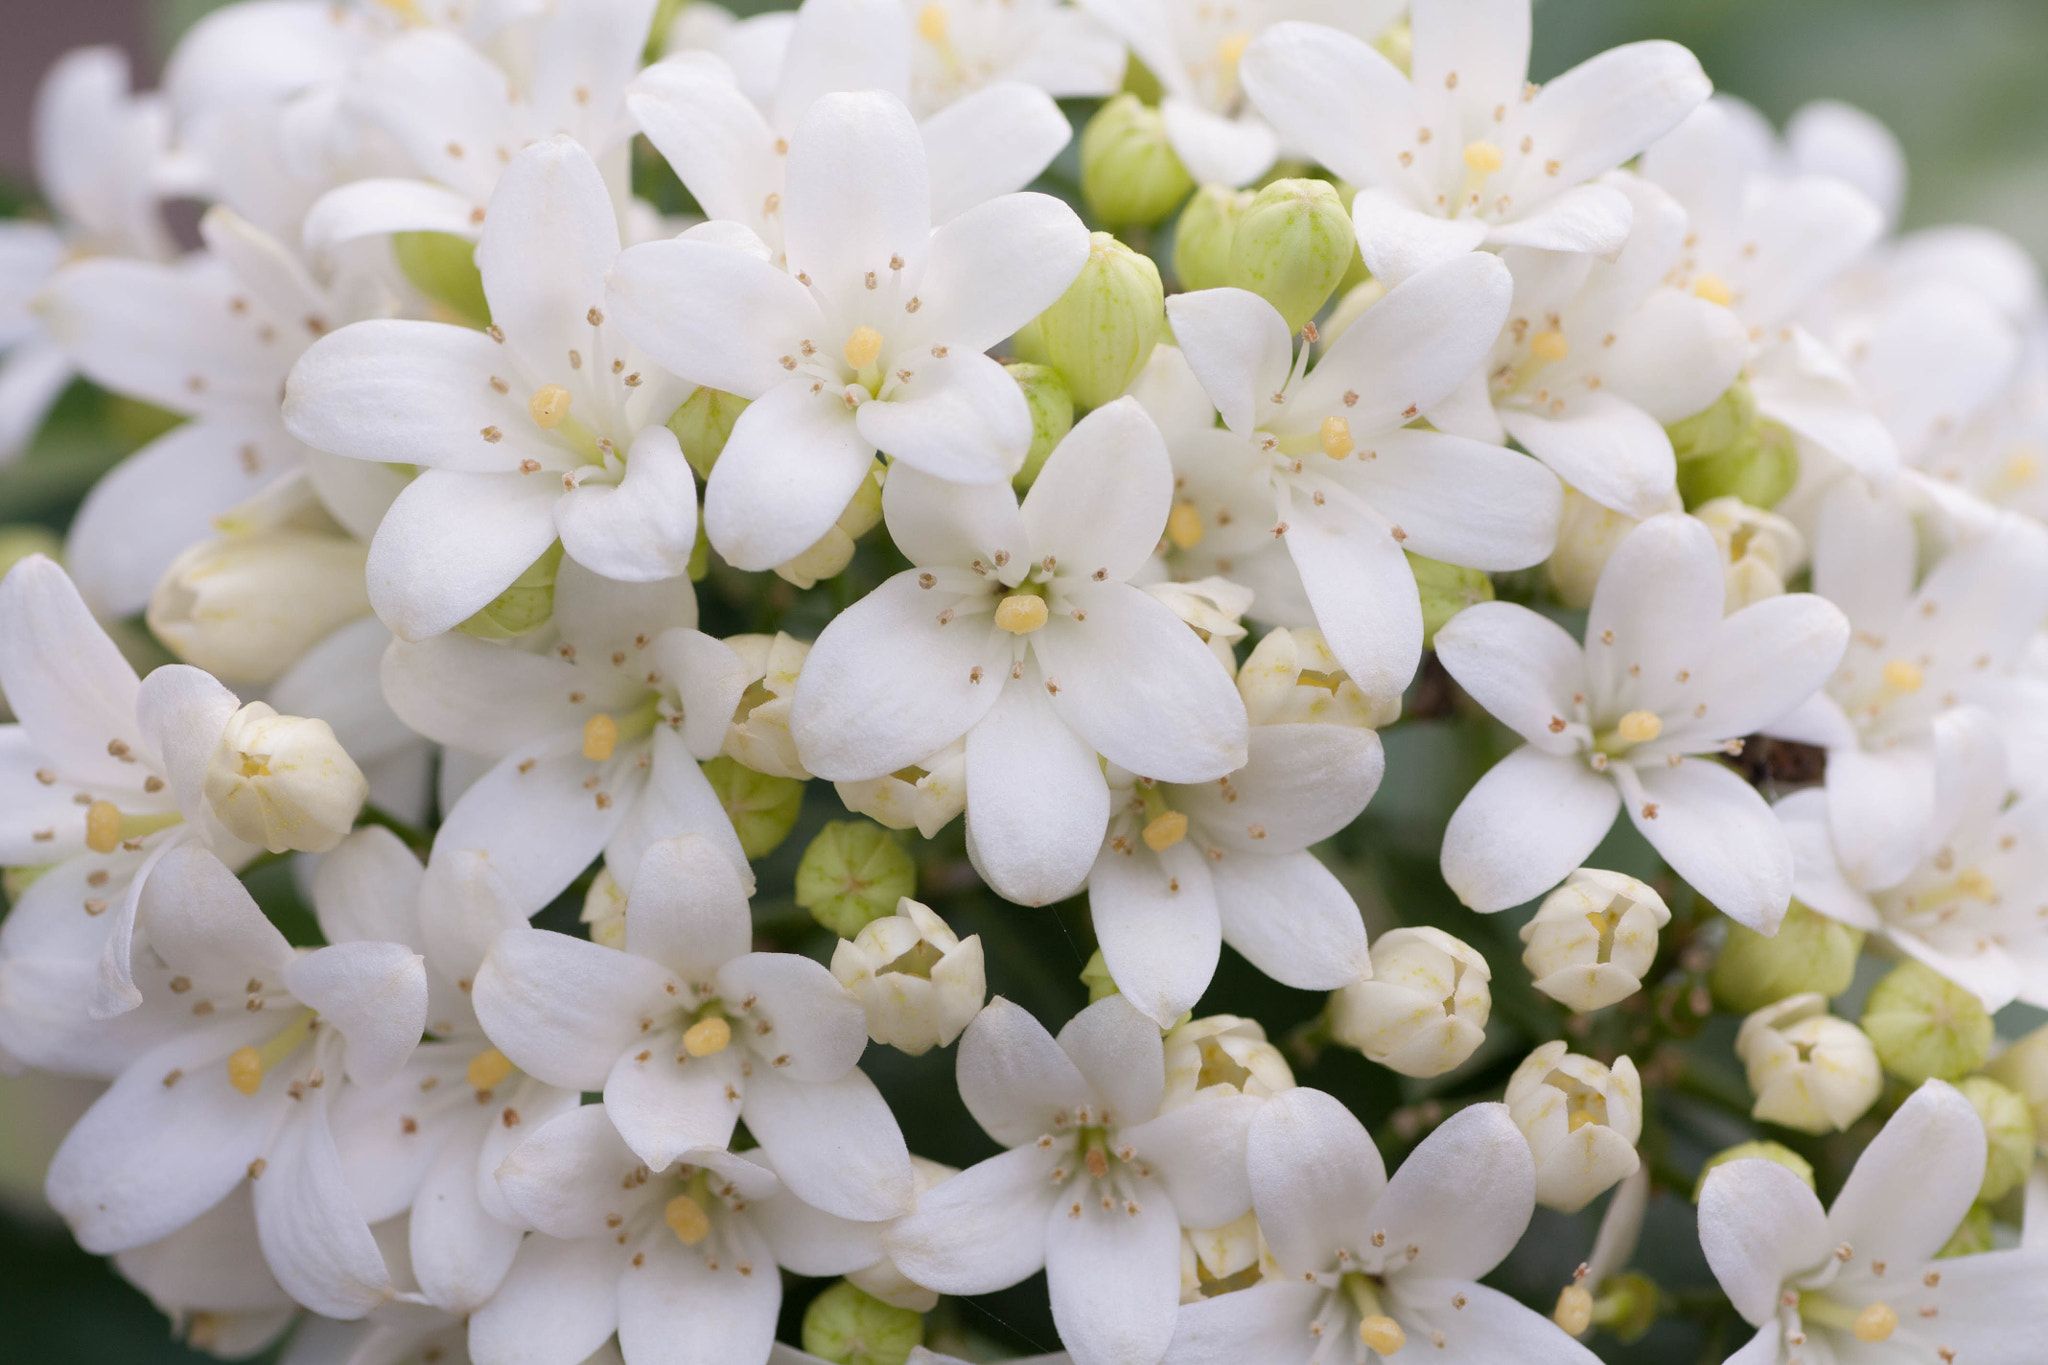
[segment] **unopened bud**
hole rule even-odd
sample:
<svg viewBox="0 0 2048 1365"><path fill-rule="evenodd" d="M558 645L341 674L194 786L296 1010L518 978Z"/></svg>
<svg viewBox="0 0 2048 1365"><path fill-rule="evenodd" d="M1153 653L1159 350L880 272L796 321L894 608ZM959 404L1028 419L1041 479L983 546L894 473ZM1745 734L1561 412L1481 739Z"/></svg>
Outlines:
<svg viewBox="0 0 2048 1365"><path fill-rule="evenodd" d="M1687 508L1694 508L1720 497L1733 496L1754 507L1768 509L1783 499L1797 480L1799 464L1793 437L1784 426L1759 416L1747 382L1739 380L1706 409L1667 428L1677 461L1678 489Z"/></svg>
<svg viewBox="0 0 2048 1365"><path fill-rule="evenodd" d="M1631 1060L1623 1055L1610 1068L1589 1057L1571 1053L1561 1039L1538 1047L1511 1075L1504 1095L1512 1118L1530 1144L1537 1166L1536 1202L1571 1214L1636 1170L1641 1162L1634 1148L1642 1129L1642 1101L1639 1076Z"/></svg>
<svg viewBox="0 0 2048 1365"><path fill-rule="evenodd" d="M1378 729L1400 718L1400 695L1369 697L1343 670L1319 630L1277 628L1266 634L1237 671L1237 684L1252 724L1323 723Z"/></svg>
<svg viewBox="0 0 2048 1365"><path fill-rule="evenodd" d="M1166 1092L1161 1111L1179 1107L1214 1094L1238 1093L1264 1098L1294 1087L1296 1081L1281 1051L1269 1041L1262 1026L1256 1020L1230 1015L1214 1015L1179 1023L1165 1036Z"/></svg>
<svg viewBox="0 0 2048 1365"><path fill-rule="evenodd" d="M490 310L474 255L475 242L451 233L428 231L394 232L391 241L394 258L409 282L428 299L448 310L453 316L449 320L472 327L484 327L491 322Z"/></svg>
<svg viewBox="0 0 2048 1365"><path fill-rule="evenodd" d="M1639 523L1634 519L1601 505L1567 484L1564 490L1563 511L1556 545L1545 567L1545 575L1558 602L1575 609L1588 608L1602 570L1611 554ZM1660 511L1679 511L1683 508L1675 492Z"/></svg>
<svg viewBox="0 0 2048 1365"><path fill-rule="evenodd" d="M1438 1076L1464 1063L1479 1045L1490 1010L1490 970L1483 956L1461 941L1431 926L1397 928L1379 936L1370 947L1372 978L1340 988L1330 999L1329 1020L1333 1036L1371 1059L1402 1074L1420 1078Z"/></svg>
<svg viewBox="0 0 2048 1365"><path fill-rule="evenodd" d="M1089 259L1065 293L1036 320L1037 341L1045 362L1059 372L1074 402L1082 408L1097 408L1122 394L1149 361L1164 329L1164 295L1156 264L1104 232L1092 233Z"/></svg>
<svg viewBox="0 0 2048 1365"><path fill-rule="evenodd" d="M1989 1140L1984 1180L1977 1197L1980 1202L1993 1203L2025 1180L2034 1162L2036 1134L2033 1116L2024 1097L1986 1076L1970 1076L1957 1083L1959 1091L1974 1104Z"/></svg>
<svg viewBox="0 0 2048 1365"><path fill-rule="evenodd" d="M1994 1027L1979 997L1943 977L1925 964L1909 960L1894 968L1873 986L1865 1002L1861 1023L1886 1071L1915 1086L1931 1077L1953 1081L1982 1066L1988 1055Z"/></svg>
<svg viewBox="0 0 2048 1365"><path fill-rule="evenodd" d="M606 867L601 865L585 897L579 916L579 921L589 926L589 938L600 945L624 950L626 943L627 896Z"/></svg>
<svg viewBox="0 0 2048 1365"><path fill-rule="evenodd" d="M803 1313L801 1339L804 1352L839 1365L904 1365L924 1338L924 1318L917 1312L889 1305L842 1279L814 1298Z"/></svg>
<svg viewBox="0 0 2048 1365"><path fill-rule="evenodd" d="M811 646L780 631L772 636L763 634L728 637L724 642L749 668L749 680L726 734L722 752L754 771L771 776L804 779L811 775L801 764L789 726L795 687Z"/></svg>
<svg viewBox="0 0 2048 1365"><path fill-rule="evenodd" d="M1171 609L1206 644L1226 673L1234 676L1237 668L1235 645L1249 634L1241 619L1253 603L1253 590L1225 578L1213 576L1189 582L1162 581L1144 585L1142 590ZM1193 511L1186 503L1179 506Z"/></svg>
<svg viewBox="0 0 2048 1365"><path fill-rule="evenodd" d="M739 417L750 402L731 393L700 386L669 418L666 424L675 436L688 462L701 480L707 480Z"/></svg>
<svg viewBox="0 0 2048 1365"><path fill-rule="evenodd" d="M802 780L763 774L746 767L722 753L700 765L731 822L747 859L759 858L778 847L793 828L801 810L805 784Z"/></svg>
<svg viewBox="0 0 2048 1365"><path fill-rule="evenodd" d="M1255 192L1211 184L1200 187L1180 213L1175 230L1172 266L1182 291L1194 291L1224 286L1229 283L1230 258L1236 223L1255 197Z"/></svg>
<svg viewBox="0 0 2048 1365"><path fill-rule="evenodd" d="M367 548L352 537L283 530L256 534L218 537L191 545L171 563L153 593L146 612L149 629L180 659L230 681L271 682L335 629L370 611L364 576Z"/></svg>
<svg viewBox="0 0 2048 1365"><path fill-rule="evenodd" d="M548 623L552 616L555 581L563 551L559 541L552 545L494 600L458 626L461 631L477 638L489 640L508 639L527 634Z"/></svg>
<svg viewBox="0 0 2048 1365"><path fill-rule="evenodd" d="M1711 1156L1702 1166L1692 1192L1692 1202L1698 1203L1708 1176L1714 1169L1733 1161L1749 1159L1760 1159L1775 1162L1793 1173L1810 1189L1817 1189L1812 1164L1798 1153L1779 1143L1767 1140L1754 1140L1735 1145Z"/></svg>
<svg viewBox="0 0 2048 1365"><path fill-rule="evenodd" d="M1726 926L1726 937L1708 978L1714 1001L1730 1012L1747 1015L1791 996L1812 993L1831 998L1849 989L1865 933L1822 915L1794 899L1774 936L1768 937L1730 920Z"/></svg>
<svg viewBox="0 0 2048 1365"><path fill-rule="evenodd" d="M1826 998L1814 992L1786 998L1749 1015L1738 1030L1735 1050L1745 1064L1749 1087L1756 1097L1752 1117L1812 1134L1845 1129L1868 1110L1880 1092L1883 1077L1870 1039L1856 1026L1826 1013Z"/></svg>
<svg viewBox="0 0 2048 1365"><path fill-rule="evenodd" d="M1408 553L1407 558L1419 592L1425 635L1425 648L1432 647L1436 633L1456 615L1468 606L1494 600L1494 588L1490 576L1483 571L1457 566Z"/></svg>
<svg viewBox="0 0 2048 1365"><path fill-rule="evenodd" d="M891 830L916 829L926 838L931 838L964 811L966 766L964 741L956 741L945 750L927 758L919 764L876 779L835 783L836 794L849 811L867 816Z"/></svg>
<svg viewBox="0 0 2048 1365"><path fill-rule="evenodd" d="M324 720L280 715L265 703L255 702L242 706L228 721L203 779L203 795L222 825L236 838L278 854L288 851L325 852L332 850L350 830L368 794L368 784Z"/></svg>
<svg viewBox="0 0 2048 1365"><path fill-rule="evenodd" d="M1088 997L1091 1004L1108 997L1120 993L1120 989L1109 972L1102 951L1098 948L1091 955L1078 976L1088 992Z"/></svg>
<svg viewBox="0 0 2048 1365"><path fill-rule="evenodd" d="M1013 478L1013 484L1020 492L1029 488L1049 455L1072 427L1074 418L1073 398L1058 371L1047 365L1016 361L1005 367L1022 391L1032 420L1032 440L1023 464Z"/></svg>
<svg viewBox="0 0 2048 1365"><path fill-rule="evenodd" d="M1724 611L1730 613L1761 600L1784 594L1786 581L1805 562L1805 540L1790 521L1731 497L1719 497L1697 506L1692 513L1713 533L1725 565Z"/></svg>
<svg viewBox="0 0 2048 1365"><path fill-rule="evenodd" d="M915 860L899 839L871 821L830 821L815 837L802 856L795 878L795 900L822 925L843 938L853 938L869 922L894 913L900 901L915 893Z"/></svg>
<svg viewBox="0 0 2048 1365"><path fill-rule="evenodd" d="M1261 189L1235 222L1227 283L1265 298L1285 318L1290 332L1300 330L1326 303L1351 264L1357 244L1351 218L1334 187L1324 180L1278 180Z"/></svg>
<svg viewBox="0 0 2048 1365"><path fill-rule="evenodd" d="M1984 1066L1987 1075L2021 1096L2030 1105L2037 1132L2048 1136L2048 1025L2042 1025L2007 1047Z"/></svg>
<svg viewBox="0 0 2048 1365"><path fill-rule="evenodd" d="M1113 230L1150 226L1164 220L1193 189L1193 180L1170 144L1161 113L1129 93L1107 100L1083 128L1080 146L1082 192L1092 216Z"/></svg>
<svg viewBox="0 0 2048 1365"><path fill-rule="evenodd" d="M797 556L773 567L776 574L800 589L808 589L820 581L835 577L851 563L859 538L880 522L882 467L878 460L863 480L833 526L811 546Z"/></svg>
<svg viewBox="0 0 2048 1365"><path fill-rule="evenodd" d="M1754 397L1746 380L1739 379L1703 410L1666 427L1676 459L1683 460L1714 454L1732 447L1748 435L1757 418Z"/></svg>
<svg viewBox="0 0 2048 1365"><path fill-rule="evenodd" d="M850 939L842 938L834 952L830 970L864 1007L870 1039L914 1056L951 1044L979 1012L986 994L983 954L978 935L961 941L935 912L906 896L899 900L894 913L870 920Z"/></svg>
<svg viewBox="0 0 2048 1365"><path fill-rule="evenodd" d="M1658 932L1671 916L1662 898L1649 885L1620 873L1581 867L1545 899L1534 917L1519 931L1526 948L1522 958L1538 990L1579 1013L1590 1012L1618 1002L1637 992L1656 955Z"/></svg>

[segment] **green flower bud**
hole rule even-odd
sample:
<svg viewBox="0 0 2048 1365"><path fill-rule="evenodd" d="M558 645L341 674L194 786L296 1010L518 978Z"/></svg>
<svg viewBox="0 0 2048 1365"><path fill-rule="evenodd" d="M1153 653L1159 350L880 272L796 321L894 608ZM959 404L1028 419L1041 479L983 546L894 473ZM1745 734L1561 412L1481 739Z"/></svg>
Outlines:
<svg viewBox="0 0 2048 1365"><path fill-rule="evenodd" d="M1483 571L1460 567L1408 553L1407 557L1419 591L1425 632L1425 648L1432 647L1435 634L1459 612L1476 603L1494 600L1495 594L1491 578Z"/></svg>
<svg viewBox="0 0 2048 1365"><path fill-rule="evenodd" d="M1913 1085L1935 1078L1953 1081L1984 1065L1993 1035L1992 1021L1979 999L1920 962L1908 960L1895 968L1871 988L1860 1024L1875 1046L1883 1069Z"/></svg>
<svg viewBox="0 0 2048 1365"><path fill-rule="evenodd" d="M1058 371L1078 407L1094 409L1120 396L1149 361L1165 327L1163 287L1155 263L1105 232L1092 233L1090 255L1080 274L1061 297L1035 321L1042 361Z"/></svg>
<svg viewBox="0 0 2048 1365"><path fill-rule="evenodd" d="M802 856L795 878L795 900L826 928L850 940L869 922L894 913L901 898L915 894L915 860L893 833L868 820L831 821L816 836Z"/></svg>
<svg viewBox="0 0 2048 1365"><path fill-rule="evenodd" d="M1058 372L1046 365L1018 361L1005 367L1018 384L1025 397L1033 425L1032 441L1023 465L1012 480L1019 493L1028 489L1050 452L1073 426L1074 408L1072 397Z"/></svg>
<svg viewBox="0 0 2048 1365"><path fill-rule="evenodd" d="M805 785L803 780L762 774L747 768L724 754L700 764L734 827L745 855L750 859L762 857L780 845L793 828L801 809Z"/></svg>
<svg viewBox="0 0 2048 1365"><path fill-rule="evenodd" d="M1863 932L1821 915L1794 900L1774 937L1767 937L1731 921L1727 926L1727 936L1708 979L1715 1002L1729 1012L1747 1015L1793 995L1813 992L1830 998L1848 989L1864 939Z"/></svg>
<svg viewBox="0 0 2048 1365"><path fill-rule="evenodd" d="M462 323L480 328L488 325L492 319L474 256L475 243L451 233L428 231L395 232L392 239L393 254L403 274L423 295L453 312Z"/></svg>
<svg viewBox="0 0 2048 1365"><path fill-rule="evenodd" d="M1992 1250L1994 1246L1993 1221L1991 1210L1981 1202L1971 1207L1950 1239L1936 1255L1936 1259L1950 1259L1979 1254Z"/></svg>
<svg viewBox="0 0 2048 1365"><path fill-rule="evenodd" d="M56 531L40 525L24 523L0 526L0 578L4 576L16 564L29 556L39 554L59 562L62 558L62 538Z"/></svg>
<svg viewBox="0 0 2048 1365"><path fill-rule="evenodd" d="M924 1321L921 1313L892 1306L841 1279L818 1296L807 1306L802 1323L801 1339L803 1351L839 1365L905 1365L913 1349L924 1343Z"/></svg>
<svg viewBox="0 0 2048 1365"><path fill-rule="evenodd" d="M1159 109L1142 103L1135 95L1121 94L1103 103L1083 130L1080 145L1082 192L1092 216L1111 228L1148 227L1167 218L1194 187L1192 178L1170 145Z"/></svg>
<svg viewBox="0 0 2048 1365"><path fill-rule="evenodd" d="M1278 180L1261 189L1237 221L1231 247L1228 284L1261 295L1281 313L1291 331L1298 331L1329 299L1350 266L1357 249L1352 221L1334 187L1322 180Z"/></svg>
<svg viewBox="0 0 2048 1365"><path fill-rule="evenodd" d="M1765 420L1757 422L1748 435L1732 446L1714 453L1679 460L1677 486L1688 509L1720 497L1732 495L1757 508L1772 508L1789 493L1798 478L1799 462L1792 434L1780 424Z"/></svg>
<svg viewBox="0 0 2048 1365"><path fill-rule="evenodd" d="M1748 383L1740 378L1705 409L1666 428L1676 458L1682 460L1715 454L1732 446L1748 435L1756 420L1755 402Z"/></svg>
<svg viewBox="0 0 2048 1365"><path fill-rule="evenodd" d="M2021 1096L2030 1104L2037 1132L2048 1133L2048 1025L2043 1025L2011 1045L1985 1066L1984 1073Z"/></svg>
<svg viewBox="0 0 2048 1365"><path fill-rule="evenodd" d="M1995 1202L2026 1179L2034 1160L2036 1133L2034 1118L2023 1096L1983 1075L1965 1077L1957 1087L1973 1103L1987 1132L1989 1146L1984 1179L1977 1198L1984 1203Z"/></svg>
<svg viewBox="0 0 2048 1365"><path fill-rule="evenodd" d="M675 435L686 458L700 479L707 479L739 416L749 405L748 401L730 393L700 386L684 404L671 415L666 424Z"/></svg>
<svg viewBox="0 0 2048 1365"><path fill-rule="evenodd" d="M1632 1344L1645 1336L1658 1319L1661 1306L1660 1292L1653 1281L1636 1271L1607 1278L1600 1287L1600 1293L1593 1306L1592 1322L1614 1334L1623 1344Z"/></svg>
<svg viewBox="0 0 2048 1365"><path fill-rule="evenodd" d="M1691 1197L1694 1203L1698 1203L1708 1175L1719 1166L1741 1159L1761 1159L1773 1161L1795 1174L1810 1189L1816 1188L1814 1172L1810 1163L1797 1152L1777 1142L1766 1140L1756 1140L1738 1144L1715 1154L1704 1163L1695 1182Z"/></svg>
<svg viewBox="0 0 2048 1365"><path fill-rule="evenodd" d="M1200 187L1182 210L1175 229L1172 265L1182 290L1194 291L1228 285L1231 249L1237 221L1255 197L1255 192L1211 184Z"/></svg>
<svg viewBox="0 0 2048 1365"><path fill-rule="evenodd" d="M1091 1004L1112 995L1120 994L1120 990L1108 971L1102 952L1098 949L1092 954L1080 974L1080 980L1087 987Z"/></svg>
<svg viewBox="0 0 2048 1365"><path fill-rule="evenodd" d="M564 551L557 541L525 570L497 598L459 625L458 629L476 638L490 640L509 639L526 634L544 625L551 619L556 575Z"/></svg>

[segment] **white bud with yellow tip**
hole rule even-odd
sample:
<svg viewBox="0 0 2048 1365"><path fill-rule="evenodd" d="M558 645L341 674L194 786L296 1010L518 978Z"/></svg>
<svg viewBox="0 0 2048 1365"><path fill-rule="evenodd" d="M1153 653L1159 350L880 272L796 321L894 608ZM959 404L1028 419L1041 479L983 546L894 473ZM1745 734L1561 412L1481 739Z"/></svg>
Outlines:
<svg viewBox="0 0 2048 1365"><path fill-rule="evenodd" d="M368 794L368 782L323 720L279 715L264 702L246 704L230 718L205 772L202 795L232 836L276 853L289 851L324 852L333 849L350 830Z"/></svg>
<svg viewBox="0 0 2048 1365"><path fill-rule="evenodd" d="M1623 1055L1610 1068L1587 1056L1571 1054L1567 1043L1560 1039L1540 1046L1525 1060L1508 1081L1505 1098L1514 1122L1528 1140L1537 1165L1536 1202L1570 1214L1639 1168L1640 1161L1634 1147L1642 1132L1642 1100L1640 1079L1632 1061Z"/></svg>
<svg viewBox="0 0 2048 1365"><path fill-rule="evenodd" d="M1603 1008L1636 993L1656 956L1659 929L1671 919L1668 907L1652 887L1626 874L1581 867L1545 899L1535 916L1522 928L1523 960L1538 990L1579 1013Z"/></svg>
<svg viewBox="0 0 2048 1365"><path fill-rule="evenodd" d="M1750 1089L1757 1095L1752 1117L1809 1133L1846 1129L1868 1110L1881 1092L1882 1070L1870 1038L1853 1024L1827 1014L1827 999L1816 992L1788 997L1747 1016L1738 1032L1735 1049L1745 1065Z"/></svg>
<svg viewBox="0 0 2048 1365"><path fill-rule="evenodd" d="M151 596L146 617L150 630L180 659L233 682L271 682L333 630L370 612L364 575L368 547L348 536L276 529L251 535L221 536L192 545L170 564Z"/></svg>
<svg viewBox="0 0 2048 1365"><path fill-rule="evenodd" d="M1368 1058L1402 1074L1426 1078L1446 1073L1465 1062L1481 1043L1491 1006L1490 969L1483 955L1453 936L1432 927L1403 927L1380 935L1371 946L1372 978L1343 987L1332 996L1328 1011L1331 1030L1336 1039L1363 1052Z"/></svg>

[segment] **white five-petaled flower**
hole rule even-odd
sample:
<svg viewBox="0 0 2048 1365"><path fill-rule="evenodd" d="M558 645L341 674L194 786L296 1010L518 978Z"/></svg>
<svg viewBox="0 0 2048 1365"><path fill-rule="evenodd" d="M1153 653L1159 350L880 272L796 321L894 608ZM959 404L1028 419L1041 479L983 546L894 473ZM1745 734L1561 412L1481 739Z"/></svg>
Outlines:
<svg viewBox="0 0 2048 1365"><path fill-rule="evenodd" d="M884 490L884 514L896 544L914 564L834 619L812 649L799 680L791 727L807 769L835 781L865 781L923 762L965 734L968 850L998 893L1025 904L1049 903L1078 889L1100 849L1112 802L1100 759L1176 784L1212 781L1244 766L1249 725L1227 672L1172 610L1126 580L1146 563L1167 520L1173 477L1158 433L1137 403L1126 397L1090 413L1051 453L1021 507L1007 484L960 486L898 466Z"/></svg>
<svg viewBox="0 0 2048 1365"><path fill-rule="evenodd" d="M1556 624L1514 603L1483 603L1463 611L1437 635L1438 656L1462 688L1527 741L1478 781L1450 819L1441 853L1444 876L1465 903L1485 912L1517 905L1554 885L1592 852L1623 805L1639 831L1680 875L1724 913L1761 931L1773 931L1792 894L1792 857L1784 835L1756 790L1713 758L1790 711L1817 690L1841 658L1850 629L1837 607L1808 593L1770 598L1723 618L1724 581L1719 554L1706 527L1687 517L1663 514L1639 525L1608 560L1593 597L1583 647Z"/></svg>
<svg viewBox="0 0 2048 1365"><path fill-rule="evenodd" d="M973 483L1001 481L1021 464L1031 440L1031 419L1017 383L984 352L1056 301L1087 260L1088 234L1070 209L1044 194L1001 195L933 230L924 147L905 108L886 93L825 94L812 103L792 134L782 211L788 272L728 238L651 243L625 251L612 271L608 309L644 350L678 376L753 400L733 429L707 484L704 517L710 542L735 568L762 570L795 557L833 526L881 449L896 461L937 477Z"/></svg>

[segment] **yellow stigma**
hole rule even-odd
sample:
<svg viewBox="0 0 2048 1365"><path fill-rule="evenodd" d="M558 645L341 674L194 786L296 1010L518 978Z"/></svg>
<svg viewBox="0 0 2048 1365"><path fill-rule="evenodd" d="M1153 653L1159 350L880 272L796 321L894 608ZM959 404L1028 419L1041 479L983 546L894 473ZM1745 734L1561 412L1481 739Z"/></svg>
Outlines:
<svg viewBox="0 0 2048 1365"><path fill-rule="evenodd" d="M664 1221L672 1232L687 1246L694 1246L700 1243L710 1234L710 1222L705 1210L687 1194L678 1194L667 1202L664 1208Z"/></svg>
<svg viewBox="0 0 2048 1365"><path fill-rule="evenodd" d="M1660 717L1650 711L1636 710L1625 714L1620 720L1617 729L1621 738L1631 744L1644 743L1655 739L1661 734L1662 724Z"/></svg>
<svg viewBox="0 0 2048 1365"><path fill-rule="evenodd" d="M1463 151L1464 162L1471 171L1484 175L1489 175L1501 169L1504 163L1504 153L1500 147L1488 141L1477 140L1467 144Z"/></svg>
<svg viewBox="0 0 2048 1365"><path fill-rule="evenodd" d="M618 733L617 724L607 713L597 713L589 717L584 724L582 738L582 753L585 758L594 762L602 762L611 758L616 748Z"/></svg>
<svg viewBox="0 0 2048 1365"><path fill-rule="evenodd" d="M1349 427L1348 420L1341 416L1330 416L1323 420L1320 427L1320 444L1325 454L1331 458L1341 460L1354 451L1356 447Z"/></svg>
<svg viewBox="0 0 2048 1365"><path fill-rule="evenodd" d="M229 1056L227 1066L230 1084L238 1092L246 1096L253 1095L260 1089L265 1069L261 1054L255 1046L243 1046Z"/></svg>
<svg viewBox="0 0 2048 1365"><path fill-rule="evenodd" d="M95 800L86 810L86 844L91 851L104 854L114 852L120 841L121 813L113 803L105 800Z"/></svg>
<svg viewBox="0 0 2048 1365"><path fill-rule="evenodd" d="M683 1038L684 1049L692 1058L702 1058L722 1052L729 1046L732 1036L731 1027L725 1019L714 1015L698 1020L685 1031Z"/></svg>
<svg viewBox="0 0 2048 1365"><path fill-rule="evenodd" d="M1148 847L1155 852L1162 852L1180 843L1186 836L1189 824L1186 814L1175 811L1168 811L1151 820L1144 828L1141 836Z"/></svg>
<svg viewBox="0 0 2048 1365"><path fill-rule="evenodd" d="M568 416L572 396L569 390L560 385L549 384L537 389L528 401L529 412L535 424L544 429L551 430L559 426Z"/></svg>
<svg viewBox="0 0 2048 1365"><path fill-rule="evenodd" d="M1199 511L1190 503L1181 502L1174 505L1170 512L1166 527L1166 535L1171 544L1179 549L1186 550L1198 545L1203 537L1205 528Z"/></svg>
<svg viewBox="0 0 2048 1365"><path fill-rule="evenodd" d="M874 363L881 353L883 341L881 333L871 326L861 325L851 334L843 349L845 361L857 371L865 369Z"/></svg>
<svg viewBox="0 0 2048 1365"><path fill-rule="evenodd" d="M1898 1324L1898 1314L1884 1302L1874 1302L1865 1307L1854 1319L1852 1333L1858 1341L1872 1344L1886 1341L1892 1336Z"/></svg>
<svg viewBox="0 0 2048 1365"><path fill-rule="evenodd" d="M514 1069L513 1064L501 1051L491 1047L471 1057L466 1069L466 1079L471 1088L478 1091L488 1091L493 1089L510 1075Z"/></svg>
<svg viewBox="0 0 2048 1365"><path fill-rule="evenodd" d="M943 5L934 0L924 6L918 15L917 28L920 37L935 45L942 44L946 39L948 28L947 14Z"/></svg>
<svg viewBox="0 0 2048 1365"><path fill-rule="evenodd" d="M286 1059L311 1037L317 1025L317 1015L312 1009L302 1009L287 1025L260 1046L243 1046L229 1056L226 1064L230 1086L245 1096L255 1095L261 1087L266 1072Z"/></svg>
<svg viewBox="0 0 2048 1365"><path fill-rule="evenodd" d="M1996 883L1981 869L1972 867L1964 870L1955 880L1955 886L1963 894L1975 899L1988 902L1995 901L1998 895Z"/></svg>
<svg viewBox="0 0 2048 1365"><path fill-rule="evenodd" d="M1234 73L1238 66L1252 36L1249 32L1239 31L1227 35L1219 41L1216 50L1216 58L1220 68L1227 73Z"/></svg>
<svg viewBox="0 0 2048 1365"><path fill-rule="evenodd" d="M1531 352L1538 358L1545 361L1559 361L1569 357L1571 347L1568 340L1560 331L1547 330L1536 334L1530 341Z"/></svg>
<svg viewBox="0 0 2048 1365"><path fill-rule="evenodd" d="M1004 630L1019 635L1031 633L1045 625L1049 614L1045 601L1036 595L1020 593L1007 596L1000 602L994 614L995 625Z"/></svg>
<svg viewBox="0 0 2048 1365"><path fill-rule="evenodd" d="M1570 1335L1576 1336L1585 1332L1591 1325L1594 1305L1592 1295L1582 1286L1576 1283L1567 1286L1562 1290L1552 1316L1557 1325Z"/></svg>
<svg viewBox="0 0 2048 1365"><path fill-rule="evenodd" d="M1910 694L1919 691L1925 682L1922 670L1911 662L1901 659L1895 659L1883 665L1882 676L1886 685L1898 692Z"/></svg>
<svg viewBox="0 0 2048 1365"><path fill-rule="evenodd" d="M1718 276L1710 273L1695 276L1692 291L1695 296L1710 303L1722 306L1729 305L1732 296L1731 292L1725 281Z"/></svg>
<svg viewBox="0 0 2048 1365"><path fill-rule="evenodd" d="M1362 1319L1359 1329L1360 1339L1368 1348L1383 1356L1395 1354L1406 1344L1405 1332L1393 1318L1382 1314L1374 1314Z"/></svg>

